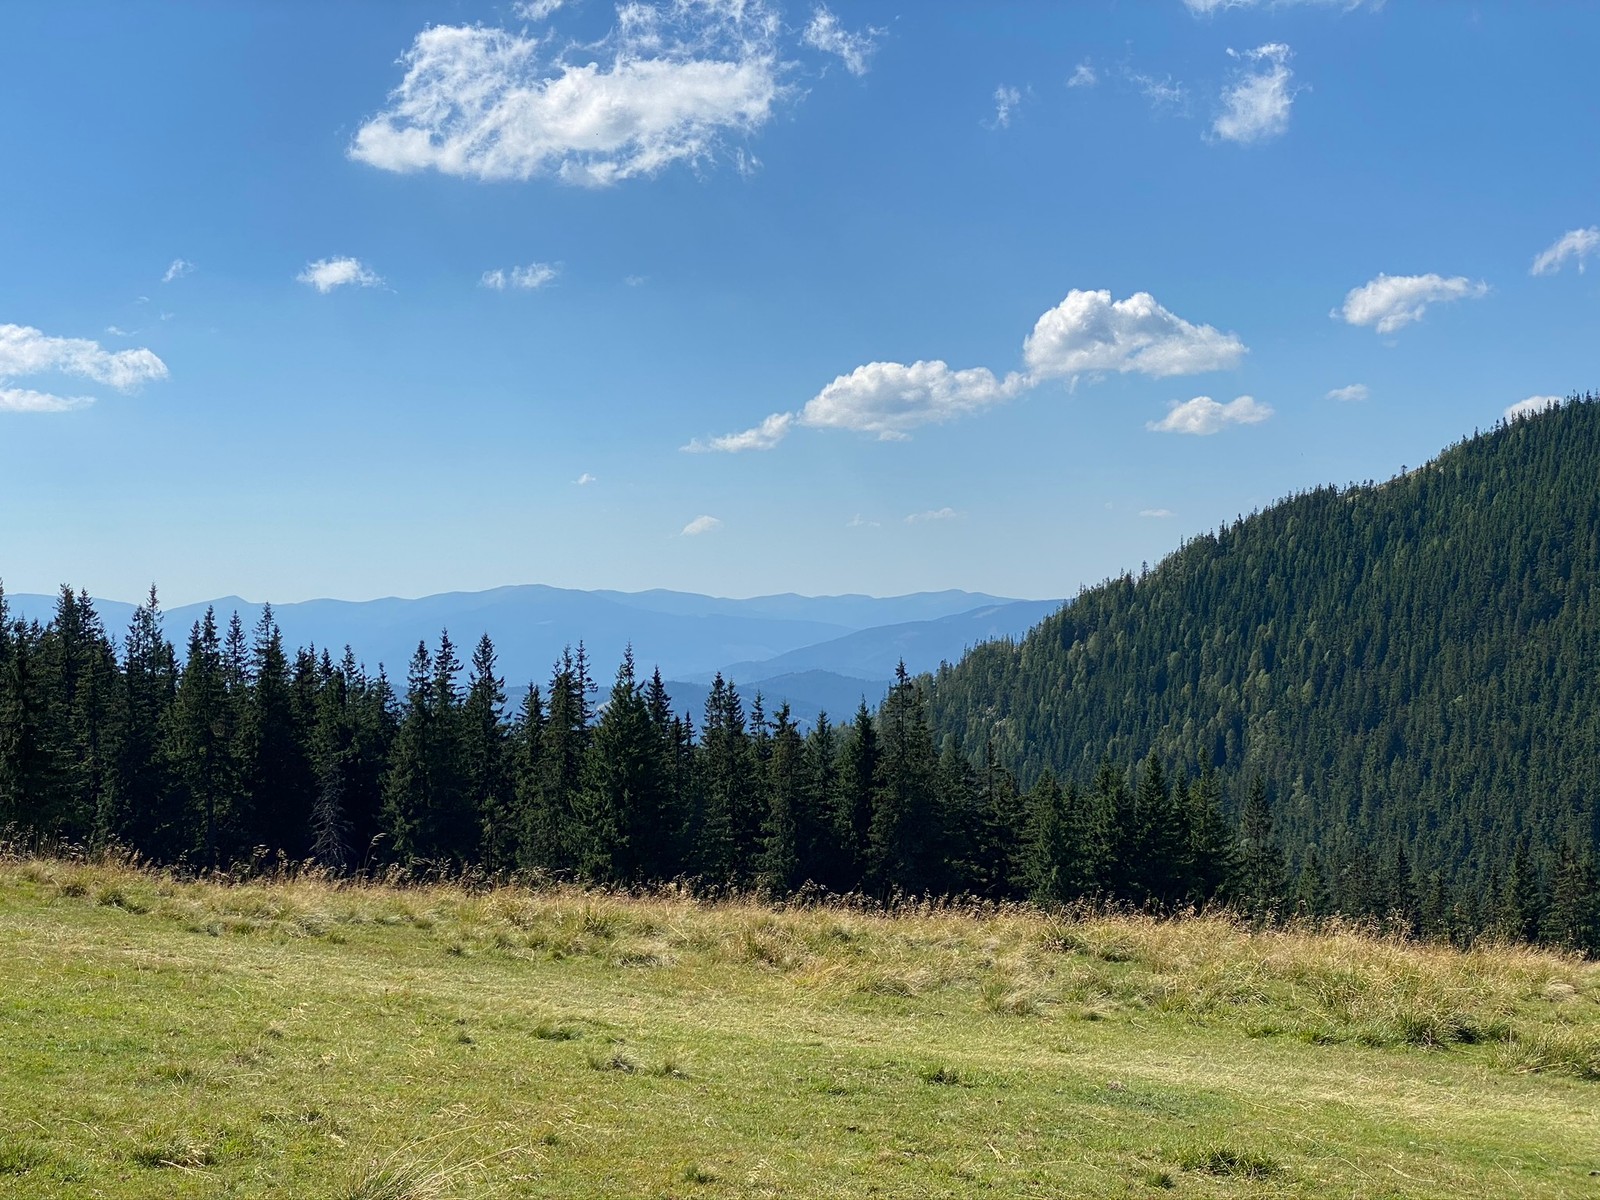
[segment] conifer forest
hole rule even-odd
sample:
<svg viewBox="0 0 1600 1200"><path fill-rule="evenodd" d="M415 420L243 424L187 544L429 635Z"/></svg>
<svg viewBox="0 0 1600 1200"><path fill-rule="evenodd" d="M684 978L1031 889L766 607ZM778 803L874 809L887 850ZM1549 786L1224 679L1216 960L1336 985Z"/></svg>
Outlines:
<svg viewBox="0 0 1600 1200"><path fill-rule="evenodd" d="M1129 906L1165 913L1226 904L1262 921L1344 915L1417 936L1465 942L1486 935L1600 952L1595 840L1600 809L1600 601L1600 405L1592 397L1493 428L1395 480L1303 493L1188 543L1160 564L1086 590L1022 641L984 644L930 677L901 672L880 706L801 726L719 675L699 721L675 715L661 678L626 657L607 683L578 642L511 712L489 635L464 659L447 632L417 648L400 681L364 666L356 649L288 648L269 611L254 628L212 612L173 645L154 588L125 631L103 629L88 596L63 587L49 623L12 620L0 592L0 829L37 844L120 848L200 874L310 861L334 873L413 872L759 891L766 895L956 896Z"/></svg>

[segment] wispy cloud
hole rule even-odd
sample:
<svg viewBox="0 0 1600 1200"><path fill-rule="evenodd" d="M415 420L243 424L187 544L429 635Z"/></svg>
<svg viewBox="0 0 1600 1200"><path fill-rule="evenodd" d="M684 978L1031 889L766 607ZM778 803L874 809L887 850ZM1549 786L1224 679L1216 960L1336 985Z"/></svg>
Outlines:
<svg viewBox="0 0 1600 1200"><path fill-rule="evenodd" d="M825 6L817 6L801 37L802 43L821 52L837 56L852 75L861 76L867 72L870 58L877 48L877 40L884 34L883 30L870 27L860 33L853 33L843 28L835 15Z"/></svg>
<svg viewBox="0 0 1600 1200"><path fill-rule="evenodd" d="M514 13L522 19L535 22L544 21L564 6L565 0L522 0L513 6Z"/></svg>
<svg viewBox="0 0 1600 1200"><path fill-rule="evenodd" d="M1377 10L1383 8L1386 0L1182 0L1183 5L1193 14L1207 16L1233 9L1308 7L1337 8L1346 11L1364 9Z"/></svg>
<svg viewBox="0 0 1600 1200"><path fill-rule="evenodd" d="M1564 401L1564 397L1552 395L1534 395L1526 398L1507 407L1503 414L1505 420L1510 421L1529 416L1560 406Z"/></svg>
<svg viewBox="0 0 1600 1200"><path fill-rule="evenodd" d="M1293 74L1287 64L1292 52L1285 43L1270 43L1245 52L1228 51L1229 55L1249 64L1222 93L1222 108L1211 125L1211 135L1220 140L1249 144L1280 136L1287 130L1294 96L1289 84Z"/></svg>
<svg viewBox="0 0 1600 1200"><path fill-rule="evenodd" d="M584 472L573 482L578 486L588 486L597 482L597 477L590 473Z"/></svg>
<svg viewBox="0 0 1600 1200"><path fill-rule="evenodd" d="M994 408L1045 382L1111 372L1143 374L1155 378L1202 373L1235 367L1247 349L1236 335L1183 320L1143 292L1114 302L1109 291L1071 291L1060 305L1042 315L1022 345L1026 373L1013 371L1002 377L987 368L953 369L943 360L868 363L834 379L797 412L773 413L751 429L706 440L695 439L682 448L690 452L766 450L774 447L796 428L837 429L873 434L883 441L901 439L922 425L943 423Z"/></svg>
<svg viewBox="0 0 1600 1200"><path fill-rule="evenodd" d="M959 518L961 514L956 510L947 506L939 509L920 512L908 515L904 519L906 524L918 524L922 523L947 521Z"/></svg>
<svg viewBox="0 0 1600 1200"><path fill-rule="evenodd" d="M1070 88L1092 88L1099 82L1099 75L1089 61L1085 60L1077 65L1071 76L1066 80L1066 86Z"/></svg>
<svg viewBox="0 0 1600 1200"><path fill-rule="evenodd" d="M851 520L846 523L846 528L881 528L881 523L877 521L867 520L858 512Z"/></svg>
<svg viewBox="0 0 1600 1200"><path fill-rule="evenodd" d="M1246 395L1225 404L1218 402L1207 396L1199 396L1185 402L1173 404L1165 418L1158 422L1147 422L1147 428L1153 431L1201 436L1213 435L1230 425L1261 423L1273 415L1273 408Z"/></svg>
<svg viewBox="0 0 1600 1200"><path fill-rule="evenodd" d="M1557 273L1570 260L1575 262L1580 273L1584 271L1586 259L1600 249L1600 227L1593 226L1569 231L1534 258L1529 273L1536 276Z"/></svg>
<svg viewBox="0 0 1600 1200"><path fill-rule="evenodd" d="M1022 101L1022 92L1017 88L1005 85L1001 85L996 88L993 97L995 112L990 128L1001 129L1009 128L1013 114Z"/></svg>
<svg viewBox="0 0 1600 1200"><path fill-rule="evenodd" d="M170 283L193 272L195 266L190 262L181 258L175 258L163 274L161 281L163 284Z"/></svg>
<svg viewBox="0 0 1600 1200"><path fill-rule="evenodd" d="M1170 75L1158 78L1145 73L1129 72L1125 76L1139 91L1154 109L1186 112L1188 108L1188 90L1182 83L1173 79Z"/></svg>
<svg viewBox="0 0 1600 1200"><path fill-rule="evenodd" d="M350 158L396 173L429 170L480 180L526 180L541 176L595 188L654 175L678 163L703 163L724 153L743 169L753 168L756 159L729 141L754 134L771 120L781 102L804 93L790 82L796 45L836 57L855 75L865 72L880 31L849 32L826 7L817 7L797 38L773 0L630 0L617 4L614 30L598 44L475 25L435 25L421 31L403 56L404 76L381 111L360 125L348 150ZM524 19L547 19L558 6L533 0L519 10Z"/></svg>
<svg viewBox="0 0 1600 1200"><path fill-rule="evenodd" d="M559 274L559 266L536 262L529 265L495 269L484 272L480 279L480 286L494 290L516 289L533 290L541 288L553 282Z"/></svg>
<svg viewBox="0 0 1600 1200"><path fill-rule="evenodd" d="M1141 509L1138 514L1141 518L1164 519L1174 517L1176 514L1171 510L1164 508Z"/></svg>
<svg viewBox="0 0 1600 1200"><path fill-rule="evenodd" d="M721 527L723 523L719 518L709 515L700 515L689 522L681 531L681 536L687 537L704 535Z"/></svg>
<svg viewBox="0 0 1600 1200"><path fill-rule="evenodd" d="M343 286L374 287L383 286L383 279L356 258L349 256L311 261L296 277L296 281L306 284L325 294Z"/></svg>
<svg viewBox="0 0 1600 1200"><path fill-rule="evenodd" d="M1341 309L1331 314L1355 326L1372 326L1380 334L1393 333L1411 323L1421 320L1430 304L1482 297L1488 294L1488 285L1482 281L1474 282L1463 276L1445 277L1431 273L1417 276L1393 276L1381 274L1366 284L1350 290Z"/></svg>
<svg viewBox="0 0 1600 1200"><path fill-rule="evenodd" d="M32 327L0 323L0 411L25 412L62 412L94 403L92 396L67 396L13 385L15 381L53 374L90 380L123 392L133 392L146 383L168 378L168 367L148 348L108 351L91 339L51 337Z"/></svg>
<svg viewBox="0 0 1600 1200"><path fill-rule="evenodd" d="M1368 388L1365 384L1356 383L1332 389L1325 394L1325 399L1343 402L1356 402L1368 400L1370 393Z"/></svg>

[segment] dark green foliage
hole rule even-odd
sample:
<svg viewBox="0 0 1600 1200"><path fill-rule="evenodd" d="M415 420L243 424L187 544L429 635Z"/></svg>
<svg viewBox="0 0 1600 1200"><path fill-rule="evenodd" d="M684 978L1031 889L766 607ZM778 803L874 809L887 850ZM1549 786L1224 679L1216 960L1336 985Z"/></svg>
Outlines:
<svg viewBox="0 0 1600 1200"><path fill-rule="evenodd" d="M1275 834L1295 862L1319 846L1334 905L1379 920L1419 921L1428 881L1439 871L1452 910L1482 896L1501 896L1504 919L1518 930L1537 929L1540 881L1512 872L1512 859L1526 834L1532 874L1544 874L1570 826L1592 838L1600 828L1600 726L1600 486L1600 402L1577 399L1457 444L1426 466L1381 484L1318 488L1194 539L1153 569L1086 590L1022 641L981 646L936 675L928 697L934 726L976 760L990 747L1027 787L1048 767L1061 779L1088 780L1104 759L1121 765L1153 750L1161 764L1211 762L1224 791L1239 800L1258 773L1272 798ZM1217 858L1197 852L1195 866L1204 875ZM1394 874L1403 847L1410 883ZM1216 889L1215 873L1196 890Z"/></svg>
<svg viewBox="0 0 1600 1200"><path fill-rule="evenodd" d="M717 676L699 730L675 715L658 671L641 685L629 652L599 713L585 649L568 650L510 718L491 640L478 641L466 680L447 632L412 656L402 702L381 670L369 677L352 652L287 651L269 608L248 636L235 615L222 633L211 613L189 632L181 672L153 591L134 615L118 656L86 597L63 588L49 625L12 621L0 590L0 826L66 842L118 840L150 857L200 870L278 855L339 871L397 865L526 873L630 885L681 878L789 893L810 884L885 897L967 893L991 899L1132 904L1162 913L1226 901L1257 920L1348 915L1399 933L1465 942L1485 932L1600 954L1600 888L1596 865L1600 643L1600 404L1585 401L1498 429L1385 486L1313 491L1188 545L1153 571L1086 592L1022 643L982 647L930 680L900 669L876 716L863 703L847 726L820 718L809 734Z"/></svg>

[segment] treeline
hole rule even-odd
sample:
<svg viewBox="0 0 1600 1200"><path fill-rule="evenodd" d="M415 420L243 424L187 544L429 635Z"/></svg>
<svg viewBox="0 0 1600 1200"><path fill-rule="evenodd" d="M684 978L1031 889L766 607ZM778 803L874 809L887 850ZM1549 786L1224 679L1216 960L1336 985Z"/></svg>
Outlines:
<svg viewBox="0 0 1600 1200"><path fill-rule="evenodd" d="M1402 851L1389 860L1303 858L1293 869L1277 836L1266 786L1258 775L1237 807L1225 795L1224 776L1200 758L1174 768L1154 753L1130 767L1104 762L1083 782L1042 771L1024 791L990 745L970 760L950 737L937 746L926 708L927 681L900 673L875 716L864 706L842 727L822 717L803 734L782 705L769 717L758 694L747 705L732 683L716 679L699 725L674 713L658 672L641 681L629 653L607 693L595 686L582 644L555 664L547 685L531 687L512 716L487 635L464 665L447 634L412 657L403 692L361 666L352 652L287 651L269 610L248 634L236 616L221 630L210 613L191 629L182 662L164 635L154 591L135 614L118 653L86 596L64 588L48 625L9 620L0 590L0 827L73 844L121 844L157 861L213 870L264 859L315 862L338 872L401 866L640 884L682 879L789 894L808 886L877 896L963 894L1046 903L1122 902L1162 911L1227 902L1258 917L1357 915L1416 933L1466 940L1486 931L1597 950L1593 856L1545 864L1519 858L1504 886L1482 904L1412 867Z"/></svg>
<svg viewBox="0 0 1600 1200"><path fill-rule="evenodd" d="M1155 566L1087 589L1021 641L981 646L935 676L929 698L934 727L971 755L992 750L1026 787L1046 771L1083 780L1105 759L1120 763L1153 750L1164 763L1210 760L1234 794L1261 775L1275 804L1275 825L1308 901L1360 913L1416 895L1415 909L1461 911L1470 926L1492 921L1534 933L1590 866L1600 819L1600 403L1576 395L1555 410L1493 427L1388 482L1317 488L1196 538ZM1383 885L1403 861L1410 885Z"/></svg>

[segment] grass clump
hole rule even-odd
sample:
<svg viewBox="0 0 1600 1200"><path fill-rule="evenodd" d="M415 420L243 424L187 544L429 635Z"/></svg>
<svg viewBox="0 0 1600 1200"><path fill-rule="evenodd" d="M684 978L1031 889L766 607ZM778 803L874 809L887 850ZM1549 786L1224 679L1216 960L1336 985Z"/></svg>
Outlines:
<svg viewBox="0 0 1600 1200"><path fill-rule="evenodd" d="M1179 1162L1184 1170L1215 1176L1256 1180L1271 1178L1282 1173L1282 1166L1272 1158L1254 1152L1239 1150L1225 1144L1206 1144L1189 1149L1180 1156Z"/></svg>

